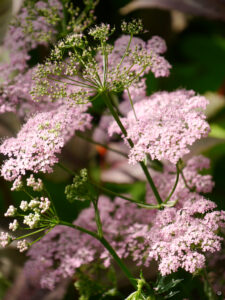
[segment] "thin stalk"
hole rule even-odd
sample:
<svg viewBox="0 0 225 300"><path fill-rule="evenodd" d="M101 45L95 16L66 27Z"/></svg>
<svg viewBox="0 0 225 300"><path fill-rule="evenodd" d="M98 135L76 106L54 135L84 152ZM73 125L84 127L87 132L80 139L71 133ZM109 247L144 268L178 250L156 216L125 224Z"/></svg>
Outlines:
<svg viewBox="0 0 225 300"><path fill-rule="evenodd" d="M70 227L71 227L77 230L87 234L93 237L98 240L99 240L98 234L94 232L88 230L84 228L74 224L64 221L62 221L60 220L58 224L60 225L64 225Z"/></svg>
<svg viewBox="0 0 225 300"><path fill-rule="evenodd" d="M92 86L79 81L73 80L70 78L64 75L60 75L64 78L71 81L76 83L77 84L70 83L72 82L66 82L71 85L78 86L85 88L89 88L93 89L96 88ZM49 77L50 80L61 83L65 83L63 82L62 81L52 77Z"/></svg>
<svg viewBox="0 0 225 300"><path fill-rule="evenodd" d="M95 201L95 198L92 202L94 207L95 213L95 220L97 227L98 232L98 236L101 238L103 237L102 224L98 208L98 200L96 199Z"/></svg>
<svg viewBox="0 0 225 300"><path fill-rule="evenodd" d="M15 238L14 240L17 240L25 238L38 233L43 231L46 230L46 226L45 228L42 228L38 230L25 235Z"/></svg>
<svg viewBox="0 0 225 300"><path fill-rule="evenodd" d="M104 237L100 238L99 239L99 240L102 244L108 251L114 259L123 272L129 280L131 284L132 284L135 289L137 288L136 281L136 279L134 279L128 268L126 266L122 261L115 251L109 243Z"/></svg>
<svg viewBox="0 0 225 300"><path fill-rule="evenodd" d="M130 198L115 192L103 187L96 183L92 181L90 181L91 184L100 190L108 194L110 194L131 202L136 204L141 207L149 209L158 209L162 206L160 205L153 205L145 203L138 202L133 199ZM60 167L69 174L74 176L75 174L76 176L76 172L73 171L64 166L62 163L58 163L59 167Z"/></svg>
<svg viewBox="0 0 225 300"><path fill-rule="evenodd" d="M58 215L54 204L51 196L46 187L44 185L44 191L49 199L51 203L52 209L53 207L53 211L50 206L50 211L52 211L54 217L55 215L58 219Z"/></svg>
<svg viewBox="0 0 225 300"><path fill-rule="evenodd" d="M103 86L105 86L107 80L108 64L108 56L105 50L105 43L102 43L103 53Z"/></svg>
<svg viewBox="0 0 225 300"><path fill-rule="evenodd" d="M108 189L97 184L93 182L91 182L93 185L102 191L108 194L110 194L114 196L116 196L128 201L136 204L141 207L149 209L157 209L161 207L158 205L153 205L145 203L138 202L133 199L117 193Z"/></svg>
<svg viewBox="0 0 225 300"><path fill-rule="evenodd" d="M125 138L126 136L127 138L127 132L120 119L117 113L114 109L109 95L106 91L104 94L103 92L103 97L106 105L110 111L110 112L114 118L121 130ZM148 170L144 163L145 162L141 162L139 163L145 175L152 190L159 205L163 202L154 183ZM128 138L127 140L131 148L135 147L132 140Z"/></svg>
<svg viewBox="0 0 225 300"><path fill-rule="evenodd" d="M31 246L40 240L51 231L54 227L53 227L51 228L48 230L47 230L45 234L39 237L35 240L28 244Z"/></svg>
<svg viewBox="0 0 225 300"><path fill-rule="evenodd" d="M126 130L123 125L117 113L114 109L112 104L111 101L109 94L106 92L102 94L104 100L106 105L120 128L124 136L127 137L127 133ZM130 146L131 147L135 146L134 145L131 139L127 139L128 142Z"/></svg>
<svg viewBox="0 0 225 300"><path fill-rule="evenodd" d="M150 186L152 190L159 205L163 203L163 202L160 196L156 187L152 178L148 169L144 163L145 162L139 162L140 166L141 165L143 172L144 172Z"/></svg>
<svg viewBox="0 0 225 300"><path fill-rule="evenodd" d="M130 47L131 42L133 37L133 34L131 34L130 37L128 44L124 53L117 67L118 70L121 65L126 56L128 51Z"/></svg>
<svg viewBox="0 0 225 300"><path fill-rule="evenodd" d="M65 75L61 75L62 77L66 79L76 83L76 85L78 85L89 88L94 89L96 89L96 86L94 85L88 84L84 82L79 81L71 78L71 77ZM71 84L70 82L69 84Z"/></svg>
<svg viewBox="0 0 225 300"><path fill-rule="evenodd" d="M67 2L64 0L62 1L63 9L63 14L62 23L63 35L66 35L67 33L67 16L68 18L66 6L65 3Z"/></svg>
<svg viewBox="0 0 225 300"><path fill-rule="evenodd" d="M85 140L93 144L98 145L105 148L106 149L121 155L127 158L127 154L118 150L112 148L106 145L93 140L93 139L87 137L78 132L77 131L76 136L78 136L80 138Z"/></svg>
<svg viewBox="0 0 225 300"><path fill-rule="evenodd" d="M129 270L126 266L122 261L115 251L112 247L104 237L99 237L97 233L90 231L82 227L69 223L64 221L60 221L59 224L62 225L68 226L87 234L93 237L101 243L108 251L114 259L124 273L127 278L128 278L130 282L134 287L136 290L136 281L133 277Z"/></svg>
<svg viewBox="0 0 225 300"><path fill-rule="evenodd" d="M205 294L206 294L208 299L211 300L216 300L217 298L217 297L215 293L212 288L208 278L208 275L206 269L203 269L202 276L204 284L204 288Z"/></svg>
<svg viewBox="0 0 225 300"><path fill-rule="evenodd" d="M23 188L22 191L28 196L32 199L35 197L33 196L28 192L28 190L27 192L25 188Z"/></svg>
<svg viewBox="0 0 225 300"><path fill-rule="evenodd" d="M58 166L69 174L74 176L75 174L76 176L76 173L68 168L64 165L63 164L58 162Z"/></svg>
<svg viewBox="0 0 225 300"><path fill-rule="evenodd" d="M134 107L132 99L128 88L127 91L130 103L135 117L136 121L138 120Z"/></svg>
<svg viewBox="0 0 225 300"><path fill-rule="evenodd" d="M171 191L169 195L163 203L166 204L171 198L173 194L174 193L178 183L179 179L180 170L179 169L178 164L176 164L176 170L177 170L175 183L172 190Z"/></svg>
<svg viewBox="0 0 225 300"><path fill-rule="evenodd" d="M188 184L186 180L182 170L180 170L180 173L186 187L188 189L192 192L194 189L195 188L191 188Z"/></svg>

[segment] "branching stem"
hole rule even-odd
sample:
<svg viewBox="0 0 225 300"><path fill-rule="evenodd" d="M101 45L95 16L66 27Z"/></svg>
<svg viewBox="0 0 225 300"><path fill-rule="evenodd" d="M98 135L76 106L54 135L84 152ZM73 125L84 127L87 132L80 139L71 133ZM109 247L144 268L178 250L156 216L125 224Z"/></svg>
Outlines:
<svg viewBox="0 0 225 300"><path fill-rule="evenodd" d="M127 132L120 119L117 113L114 109L111 101L110 96L108 92L104 92L103 95L104 100L106 105L120 128L122 133L125 136L123 137L127 137ZM152 190L159 205L163 202L154 183L152 178L147 167L145 166L144 162L141 162L139 163L145 175ZM134 146L133 141L129 138L127 138L127 140L131 148L135 147Z"/></svg>

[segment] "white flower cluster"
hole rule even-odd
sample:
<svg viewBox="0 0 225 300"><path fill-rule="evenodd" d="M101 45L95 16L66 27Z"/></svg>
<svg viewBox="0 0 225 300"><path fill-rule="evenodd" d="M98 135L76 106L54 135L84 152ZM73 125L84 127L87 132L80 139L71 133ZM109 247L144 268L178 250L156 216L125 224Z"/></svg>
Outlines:
<svg viewBox="0 0 225 300"><path fill-rule="evenodd" d="M49 210L51 203L47 197L33 198L30 202L22 200L19 207L23 212L29 211L27 215L21 214L17 210L13 205L10 205L5 215L6 217L19 216L17 217L23 216L23 223L28 225L29 229L33 229L38 227L41 221L41 215L45 213L45 212ZM29 242L24 239L19 241L20 237L14 238L6 232L0 232L0 246L5 247L9 245L13 240L19 240L17 243L17 247L21 253L27 250L29 246ZM9 225L9 230L16 231L19 227L19 223L17 219L14 219ZM38 183L34 181L32 175L28 184L29 185L30 181L33 188L38 186L34 184ZM43 182L38 181L39 188Z"/></svg>
<svg viewBox="0 0 225 300"><path fill-rule="evenodd" d="M34 191L39 191L39 192L43 190L43 183L41 179L39 177L36 182L35 179L32 173L28 179L27 177L27 186L32 187Z"/></svg>
<svg viewBox="0 0 225 300"><path fill-rule="evenodd" d="M29 246L29 243L24 239L25 240L21 240L17 242L17 247L21 253L22 252L23 252L27 250Z"/></svg>
<svg viewBox="0 0 225 300"><path fill-rule="evenodd" d="M41 212L42 214L46 212L50 207L51 202L50 201L47 197L41 197L40 199L41 201L39 205L39 207L41 210Z"/></svg>
<svg viewBox="0 0 225 300"><path fill-rule="evenodd" d="M34 212L30 213L26 216L24 216L24 220L23 223L27 225L32 229L36 228L39 223L41 218L41 214L43 214L48 210L49 210L51 204L50 200L46 197L40 197L40 201L39 198L37 198L32 199L29 203L26 201L22 201L20 205L20 209L25 212L26 211L30 209Z"/></svg>
<svg viewBox="0 0 225 300"><path fill-rule="evenodd" d="M15 216L15 215L17 211L17 209L12 205L10 205L8 209L4 215L6 217L10 217Z"/></svg>
<svg viewBox="0 0 225 300"><path fill-rule="evenodd" d="M18 229L19 225L18 221L15 219L14 220L14 221L9 224L9 228L10 230L15 231Z"/></svg>
<svg viewBox="0 0 225 300"><path fill-rule="evenodd" d="M29 209L28 202L23 200L24 201L21 201L20 205L20 209L25 212L26 210L27 212L28 207Z"/></svg>
<svg viewBox="0 0 225 300"><path fill-rule="evenodd" d="M12 191L17 191L21 190L22 186L23 188L22 178L20 175L13 183L12 187L11 188Z"/></svg>
<svg viewBox="0 0 225 300"><path fill-rule="evenodd" d="M25 216L24 215L24 219L23 223L29 226L31 230L32 228L33 230L36 226L37 227L38 224L40 220L40 214L36 212L34 213L30 213L29 215Z"/></svg>
<svg viewBox="0 0 225 300"><path fill-rule="evenodd" d="M0 245L4 248L10 244L13 239L7 232L1 232L0 235Z"/></svg>

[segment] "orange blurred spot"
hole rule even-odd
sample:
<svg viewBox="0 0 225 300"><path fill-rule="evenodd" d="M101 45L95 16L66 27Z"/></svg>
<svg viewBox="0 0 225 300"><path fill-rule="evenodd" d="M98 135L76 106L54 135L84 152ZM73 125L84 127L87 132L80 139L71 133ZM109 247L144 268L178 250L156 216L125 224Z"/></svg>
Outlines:
<svg viewBox="0 0 225 300"><path fill-rule="evenodd" d="M96 149L100 156L104 157L107 151L107 149L105 147L97 145L96 148Z"/></svg>

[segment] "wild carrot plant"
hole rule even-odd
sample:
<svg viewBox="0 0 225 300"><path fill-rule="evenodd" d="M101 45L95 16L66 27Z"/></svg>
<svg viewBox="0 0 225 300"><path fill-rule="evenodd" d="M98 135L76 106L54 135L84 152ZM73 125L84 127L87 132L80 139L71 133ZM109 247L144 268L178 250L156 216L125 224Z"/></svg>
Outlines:
<svg viewBox="0 0 225 300"><path fill-rule="evenodd" d="M10 62L1 66L5 80L1 83L0 113L13 112L19 116L23 125L17 134L4 140L0 147L0 151L5 157L1 167L1 175L13 184L11 190L25 192L19 207L10 205L4 216L11 218L8 231L0 233L0 241L2 248L14 243L21 252L29 250L25 270L31 279L38 280L43 288L53 289L64 278L76 276L75 287L80 291L81 299L90 299L97 294L101 299L118 294L115 280L105 283L103 278L98 279L100 268L109 272L116 264L128 279L134 290L126 299L166 299L174 296L180 280L168 279L167 276L181 270L203 277L207 299L217 299L207 279L207 254L221 251L222 237L221 232L225 223L225 212L217 210L216 204L203 195L212 191L214 183L211 176L201 172L209 167L209 160L201 155L186 159L185 155L190 152L190 147L195 141L207 136L210 130L204 112L209 100L191 90L180 89L173 92L161 91L147 96L145 78L150 71L156 78L169 76L171 66L164 56L167 48L164 40L156 35L146 42L140 38L144 33L142 21L121 22L121 36L113 42L113 35L117 29L107 24L94 25L94 9L97 3L91 0L84 1L84 7L81 11L66 0L42 1L26 0L17 17L13 22L3 45L10 50ZM74 135L93 143L99 143L83 132L91 129L93 134L104 119L108 140L115 138L119 146L121 141L125 143L124 151L112 149L107 144L99 144L123 157L127 164L135 165L141 171L142 176L137 175L135 182L141 181L144 175L146 186L145 196L138 200L128 194L121 194L106 187L91 176L86 168L75 172L76 166L65 167L59 157L64 146ZM71 223L60 218L51 195L42 179L44 173L52 173L56 164L71 176L71 181L66 187L64 201L84 201L90 205L81 211L78 217ZM30 65L30 51L41 45L47 49L47 55L42 63ZM104 114L99 122L93 121L92 110L97 98L104 102L107 119ZM152 272L153 259L158 263L159 280L150 283L147 272L144 277L141 271L143 267ZM136 277L127 263L128 259L138 266L140 278ZM27 230L26 234L16 235L19 229ZM102 280L102 285L94 284L94 280ZM156 171L154 163L160 166Z"/></svg>

